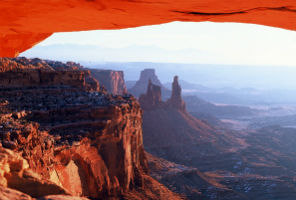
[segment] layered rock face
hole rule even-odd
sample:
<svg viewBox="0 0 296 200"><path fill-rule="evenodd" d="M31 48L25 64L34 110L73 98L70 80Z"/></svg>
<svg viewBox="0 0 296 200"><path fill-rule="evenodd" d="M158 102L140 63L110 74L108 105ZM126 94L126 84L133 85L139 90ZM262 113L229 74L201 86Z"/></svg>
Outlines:
<svg viewBox="0 0 296 200"><path fill-rule="evenodd" d="M124 75L123 71L104 70L94 69L89 69L91 73L91 75L103 85L109 93L120 95L125 94L127 91L124 79Z"/></svg>
<svg viewBox="0 0 296 200"><path fill-rule="evenodd" d="M65 86L78 87L91 91L99 91L100 89L99 83L94 78L90 76L90 72L86 70L77 70L82 69L80 65L70 62L66 64L60 63L62 62L47 61L36 59L16 58L12 59L4 58L0 58L0 68L2 73L0 75L0 87L6 87L4 88L13 87L18 87L51 86Z"/></svg>
<svg viewBox="0 0 296 200"><path fill-rule="evenodd" d="M0 50L0 55L11 57L31 47L41 41L55 32L80 31L85 30L108 29L117 29L165 23L175 21L196 21L233 22L252 23L278 27L295 30L296 18L295 8L296 4L294 0L278 1L266 1L250 0L246 1L236 0L231 1L225 0L198 1L194 0L166 0L132 1L120 0L98 1L77 0L66 3L62 0L50 1L40 3L30 0L24 2L19 0L12 0L8 1L1 1L0 4L1 31L0 43L2 44Z"/></svg>
<svg viewBox="0 0 296 200"><path fill-rule="evenodd" d="M72 148L63 150L56 156L57 160L57 166L52 173L57 174L62 185L72 193L95 198L106 198L123 192L133 188L143 186L143 179L141 175L147 172L146 162L143 150L141 123L141 111L138 104L130 97L123 99L111 99L110 103L106 98L104 104L100 104L89 106L67 106L55 113L51 111L45 112L37 112L29 118L40 122L44 126L51 126L49 132L53 135L60 136L60 145L65 145L72 144ZM101 97L102 99L96 98L99 102L105 99ZM123 101L119 104L117 101ZM92 99L87 99L88 102Z"/></svg>
<svg viewBox="0 0 296 200"><path fill-rule="evenodd" d="M31 70L32 71L38 69L45 71L53 71L57 70L62 71L68 70L66 71L81 70L84 68L79 64L74 62L70 62L64 63L58 61L44 60L38 58L30 59L23 57L19 57L15 58L0 58L0 72L13 71L27 71Z"/></svg>
<svg viewBox="0 0 296 200"><path fill-rule="evenodd" d="M145 69L141 71L140 77L139 79L136 83L129 91L130 92L137 97L139 97L146 89L148 85L149 81L155 85L159 86L161 89L163 93L163 96L166 97L170 95L170 91L163 86L157 76L156 77L155 69Z"/></svg>
<svg viewBox="0 0 296 200"><path fill-rule="evenodd" d="M16 78L25 84L10 85L8 80L1 82L0 95L0 138L2 146L0 150L4 152L0 163L0 183L5 187L12 188L36 198L48 199L47 195L69 195L89 197L95 199L117 199L126 196L137 196L142 195L144 199L161 199L165 197L160 195L152 197L152 193L155 188L144 185L152 178L147 175L148 169L143 147L142 134L142 112L138 103L131 95L118 96L109 94L100 89L89 89L85 71L72 69L77 65L70 63L64 64L71 67L69 69L57 64L53 69L48 70L49 61L38 62L38 69L33 65L34 61L27 59L23 60L30 65L24 64L16 59L11 59L12 63L16 62L19 67L17 72L29 75L20 77L18 73L4 70L2 77L6 79L8 72L13 83L17 83ZM61 79L45 81L40 84L40 79L29 78L37 72L61 73ZM68 71L81 72L81 81L75 82L76 76L69 76ZM179 200L179 197L171 192L166 194ZM66 197L59 196L52 199L66 199ZM89 79L94 80L90 75Z"/></svg>

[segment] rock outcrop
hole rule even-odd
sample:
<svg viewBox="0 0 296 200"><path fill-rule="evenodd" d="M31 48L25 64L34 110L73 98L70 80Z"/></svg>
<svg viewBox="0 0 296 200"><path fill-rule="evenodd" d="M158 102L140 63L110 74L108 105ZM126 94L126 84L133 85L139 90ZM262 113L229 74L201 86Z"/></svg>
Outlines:
<svg viewBox="0 0 296 200"><path fill-rule="evenodd" d="M152 84L152 82L150 79L149 81L146 94L143 94L139 97L139 101L142 108L146 110L159 108L159 107L163 106L164 103L162 102L161 91L161 87L157 85Z"/></svg>
<svg viewBox="0 0 296 200"><path fill-rule="evenodd" d="M80 66L73 63L61 64L54 64L50 61L39 61L22 58L18 59L6 59L7 66L18 65L18 70L7 70L2 66L3 71L0 75L3 79L0 85L0 141L3 146L0 151L0 184L6 187L12 188L36 198L52 198L43 196L54 195L61 195L82 196L94 199L117 199L126 194L138 196L154 189L145 183L152 178L147 175L148 167L144 152L142 136L142 111L139 104L133 96L127 94L122 96L108 94L97 85L97 89L90 87L86 77L86 73ZM48 76L47 72L59 74L59 78L47 80ZM78 82L75 76L70 76L68 72L82 73ZM35 79L31 77L41 73L45 74ZM53 199L61 199L66 197L58 196ZM169 194L179 199L174 193L170 192ZM160 195L156 195L153 199L159 199ZM89 73L89 80L94 80ZM19 76L24 73L28 76Z"/></svg>
<svg viewBox="0 0 296 200"><path fill-rule="evenodd" d="M28 195L23 193L16 190L5 187L0 186L0 200L32 200L32 198Z"/></svg>
<svg viewBox="0 0 296 200"><path fill-rule="evenodd" d="M91 73L92 77L93 77L97 80L105 87L108 92L113 94L120 95L127 93L127 91L124 79L124 75L123 71L106 70L94 69L89 69L89 70Z"/></svg>
<svg viewBox="0 0 296 200"><path fill-rule="evenodd" d="M147 91L146 94L142 94L139 98L139 101L141 106L144 110L148 110L161 108L165 109L166 108L170 108L186 112L186 109L185 104L182 98L181 89L181 88L178 82L178 76L175 76L172 85L172 90L171 97L165 102L162 101L161 88L162 87L154 84L153 84L151 80L148 81Z"/></svg>
<svg viewBox="0 0 296 200"><path fill-rule="evenodd" d="M147 166L145 156L143 152L141 121L141 111L139 105L133 98L128 96L117 100L113 99L107 100L102 105L103 95L96 98L100 103L89 106L68 106L66 105L57 112L51 110L33 113L29 116L30 120L38 121L42 126L49 127L49 133L60 138L57 144L63 146L70 144L69 148L60 150L55 154L56 166L50 174L57 174L58 180L71 194L80 195L96 198L105 198L118 195L132 188L144 186L142 175L147 172ZM90 98L86 98L86 102L93 102Z"/></svg>
<svg viewBox="0 0 296 200"><path fill-rule="evenodd" d="M189 113L187 112L185 104L182 98L182 90L178 82L178 76L175 76L172 85L172 93L170 98L166 101L161 101L161 88L149 82L146 94L141 95L139 99L140 105L143 110L143 135L145 148L148 152L153 153L158 156L163 157L171 161L187 164L186 156L182 153L190 154L195 151L199 151L203 150L205 144L210 145L213 150L219 148L227 150L228 146L226 145L234 145L235 147L237 141L229 135L220 133L212 126L194 117ZM199 146L195 144L204 144Z"/></svg>
<svg viewBox="0 0 296 200"><path fill-rule="evenodd" d="M103 29L117 29L165 23L176 21L195 21L231 22L252 23L279 27L287 29L295 30L296 16L295 8L296 4L294 0L278 1L266 1L250 0L246 1L236 0L231 1L225 0L198 1L194 0L169 0L129 1L124 0L94 1L78 0L65 3L64 0L59 0L37 3L33 0L22 1L20 0L0 1L0 19L4 19L0 22L1 29L0 34L0 56L5 56L12 57L50 36L53 32L62 32Z"/></svg>
<svg viewBox="0 0 296 200"><path fill-rule="evenodd" d="M66 86L79 87L82 89L86 89L90 91L99 91L100 89L99 83L90 75L90 71L86 70L82 70L82 68L78 63L75 67L75 63L70 62L66 64L60 62L48 61L37 59L27 59L22 57L20 58L9 59L7 58L0 58L0 87L6 87L4 88L13 87L22 87L47 86L45 87L54 86Z"/></svg>
<svg viewBox="0 0 296 200"><path fill-rule="evenodd" d="M178 76L175 76L172 85L172 91L171 98L167 101L167 105L170 107L175 108L179 110L185 111L185 104L182 98L181 92L181 88L178 82Z"/></svg>
<svg viewBox="0 0 296 200"><path fill-rule="evenodd" d="M138 97L145 91L148 85L148 84L150 80L152 84L155 85L159 86L161 88L163 97L167 97L170 95L170 91L162 85L155 72L155 69L145 69L141 71L140 77L138 81L136 83L129 91L130 92L135 96Z"/></svg>

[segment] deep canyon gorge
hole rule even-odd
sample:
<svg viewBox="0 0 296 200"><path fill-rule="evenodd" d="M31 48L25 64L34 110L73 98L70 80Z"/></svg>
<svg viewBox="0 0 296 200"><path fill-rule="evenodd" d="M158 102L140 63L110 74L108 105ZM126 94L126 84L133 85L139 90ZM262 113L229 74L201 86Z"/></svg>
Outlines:
<svg viewBox="0 0 296 200"><path fill-rule="evenodd" d="M225 200L292 200L296 199L296 109L295 102L281 103L274 101L259 89L249 88L211 88L188 81L176 73L166 84L153 67L161 63L142 63L139 80L127 80L124 70L100 67L93 63L62 62L47 59L22 57L18 55L56 33L63 32L94 30L115 30L180 21L187 22L231 22L250 23L287 29L296 31L296 2L291 0L249 1L187 0L110 0L28 1L11 0L0 2L0 195L0 200L97 200L101 199L146 200L208 200L220 199ZM116 63L130 70L135 63ZM198 74L196 79L203 75Z"/></svg>
<svg viewBox="0 0 296 200"><path fill-rule="evenodd" d="M262 126L262 128L235 130L231 125L214 116L230 117L229 113L245 112L244 115L259 115L263 111L252 109L248 113L245 106L218 106L197 98L185 102L178 76L172 77L171 89L167 89L160 81L154 69L144 69L133 86L126 87L123 72L119 71L86 68L78 63L16 57L18 58L1 58L0 63L1 68L0 129L1 150L0 181L0 198L5 199L75 200L98 199L223 199L227 200L248 199L294 199L296 195L295 177L296 173L295 168L296 164L294 147L296 139L293 128L285 128L278 126ZM203 114L208 109L212 114ZM235 119L237 114L230 116Z"/></svg>

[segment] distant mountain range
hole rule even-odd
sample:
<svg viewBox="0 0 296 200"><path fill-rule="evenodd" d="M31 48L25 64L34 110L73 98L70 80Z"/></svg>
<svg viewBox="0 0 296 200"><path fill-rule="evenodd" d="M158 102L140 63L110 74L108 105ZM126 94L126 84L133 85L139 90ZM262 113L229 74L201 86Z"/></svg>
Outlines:
<svg viewBox="0 0 296 200"><path fill-rule="evenodd" d="M168 60L173 63L181 63L185 60L191 61L192 58L196 59L204 57L206 54L195 49L191 49L171 50L163 49L156 46L139 46L135 45L122 48L110 48L101 46L93 45L62 44L54 44L52 45L45 45L43 46L39 45L21 54L21 56L32 57L38 57L46 59L50 59L66 61L68 60L75 61L106 62L133 62L144 61L155 62L166 61Z"/></svg>

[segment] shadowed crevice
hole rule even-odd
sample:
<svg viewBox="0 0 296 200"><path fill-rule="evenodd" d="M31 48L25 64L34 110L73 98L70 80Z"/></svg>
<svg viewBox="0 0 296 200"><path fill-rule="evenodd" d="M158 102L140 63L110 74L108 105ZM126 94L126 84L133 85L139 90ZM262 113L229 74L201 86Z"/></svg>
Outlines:
<svg viewBox="0 0 296 200"><path fill-rule="evenodd" d="M187 14L192 15L208 16L212 16L229 15L244 14L249 12L252 11L261 11L272 10L288 12L292 12L296 13L296 9L292 9L288 7L282 6L284 7L277 7L271 8L265 7L261 7L249 9L239 11L231 12L216 12L218 13L213 12L213 13L190 11L182 11L172 10L172 12Z"/></svg>

